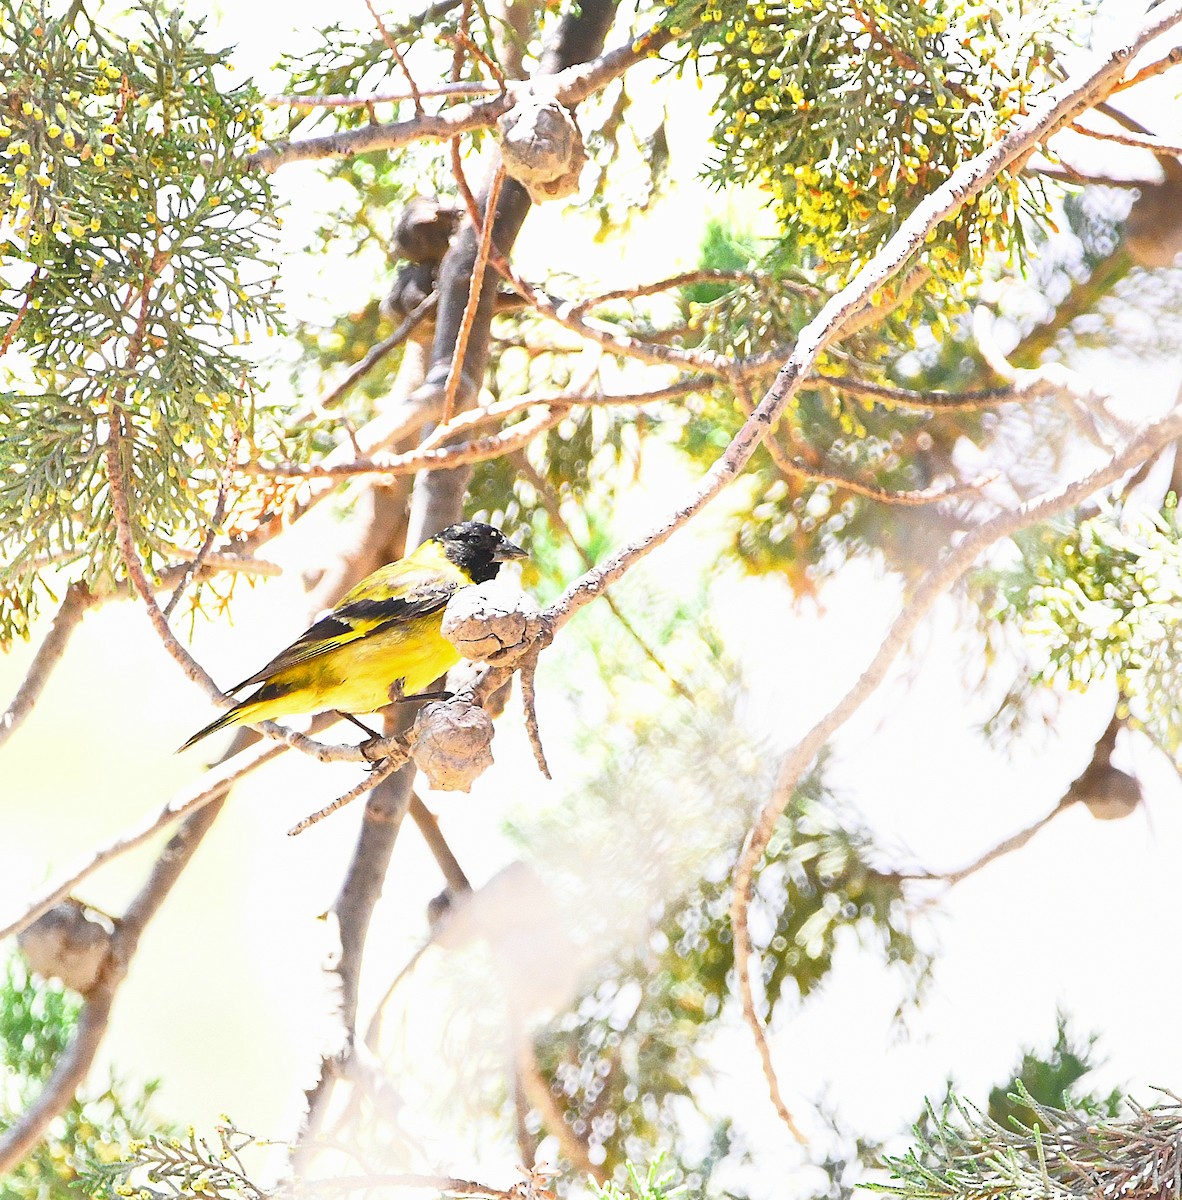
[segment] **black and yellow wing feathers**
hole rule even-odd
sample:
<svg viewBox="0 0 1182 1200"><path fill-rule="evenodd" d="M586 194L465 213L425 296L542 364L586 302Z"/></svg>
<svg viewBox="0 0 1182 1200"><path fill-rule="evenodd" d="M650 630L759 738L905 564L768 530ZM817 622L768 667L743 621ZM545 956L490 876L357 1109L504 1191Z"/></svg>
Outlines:
<svg viewBox="0 0 1182 1200"><path fill-rule="evenodd" d="M332 652L357 640L441 611L465 580L460 578L442 579L437 569L409 570L406 561L393 564L369 577L348 593L330 613L316 622L288 647L258 671L229 689L231 693L272 680L286 670Z"/></svg>

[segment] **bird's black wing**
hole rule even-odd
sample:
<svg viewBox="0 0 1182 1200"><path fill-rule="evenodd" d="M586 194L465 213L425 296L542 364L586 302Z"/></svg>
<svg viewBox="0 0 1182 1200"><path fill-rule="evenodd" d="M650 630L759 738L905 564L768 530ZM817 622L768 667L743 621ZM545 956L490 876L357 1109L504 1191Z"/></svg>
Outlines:
<svg viewBox="0 0 1182 1200"><path fill-rule="evenodd" d="M399 624L405 624L443 609L461 584L460 580L443 580L435 578L428 582L416 581L400 595L366 595L350 600L351 592L340 605L315 623L293 643L258 671L228 690L233 692L272 680L278 673L349 643Z"/></svg>

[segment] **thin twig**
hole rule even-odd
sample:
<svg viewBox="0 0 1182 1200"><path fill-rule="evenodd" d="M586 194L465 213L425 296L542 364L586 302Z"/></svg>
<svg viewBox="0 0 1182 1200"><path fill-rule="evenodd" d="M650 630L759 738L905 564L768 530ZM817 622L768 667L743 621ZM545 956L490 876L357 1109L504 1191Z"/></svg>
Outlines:
<svg viewBox="0 0 1182 1200"><path fill-rule="evenodd" d="M922 79L927 79L927 72L913 57L884 34L871 13L864 11L858 3L852 5L852 15L865 29L875 43L899 66ZM945 77L944 84L947 88L970 105L976 100L965 87Z"/></svg>
<svg viewBox="0 0 1182 1200"><path fill-rule="evenodd" d="M504 166L499 166L494 172L489 183L475 262L473 267L467 300L453 350L446 383L441 421L446 424L453 416L463 371L464 358L484 287L485 274L491 248L498 200L505 175Z"/></svg>
<svg viewBox="0 0 1182 1200"><path fill-rule="evenodd" d="M288 836L296 836L371 790L379 783L402 767L409 759L410 741L406 735L401 735L396 739L385 739L387 743L394 740L400 744L390 747L383 760L357 785L324 807L304 819L288 830Z"/></svg>
<svg viewBox="0 0 1182 1200"><path fill-rule="evenodd" d="M550 781L552 777L541 740L537 713L535 685L539 646L535 651L525 656L519 666L520 680L525 726L529 743L537 765L543 776Z"/></svg>
<svg viewBox="0 0 1182 1200"><path fill-rule="evenodd" d="M216 505L205 536L195 556L185 569L172 595L162 611L164 619L167 622L188 585L201 568L206 558L210 554L216 534L225 516L230 481L234 471L240 439L240 431L236 425L232 432L227 458L220 481Z"/></svg>
<svg viewBox="0 0 1182 1200"><path fill-rule="evenodd" d="M1161 74L1182 62L1182 45L1178 45L1162 58L1148 64L1128 78L1120 82L1112 89L1113 93L1121 92L1138 84L1151 77Z"/></svg>
<svg viewBox="0 0 1182 1200"><path fill-rule="evenodd" d="M422 103L422 95L407 65L404 57L396 41L387 30L383 21L371 0L365 0L366 6L378 27L381 38L390 51L407 82L416 112L421 115L424 111Z"/></svg>
<svg viewBox="0 0 1182 1200"><path fill-rule="evenodd" d="M518 1042L517 1071L528 1103L541 1117L544 1128L558 1140L561 1152L576 1170L588 1174L601 1185L607 1177L602 1165L593 1163L586 1146L578 1137L565 1117L538 1065L534 1045L528 1030L517 1030Z"/></svg>
<svg viewBox="0 0 1182 1200"><path fill-rule="evenodd" d="M883 504L908 507L921 507L974 494L997 477L991 473L969 481L909 490L895 490L829 470L821 470L781 453L772 457L782 473L863 496ZM774 440L770 437L765 444L770 450Z"/></svg>
<svg viewBox="0 0 1182 1200"><path fill-rule="evenodd" d="M483 219L479 205L468 181L463 166L460 140L458 136L451 139L449 146L450 164L455 181L470 222L473 228L483 228ZM501 257L494 249L492 256L495 261L500 261Z"/></svg>
<svg viewBox="0 0 1182 1200"><path fill-rule="evenodd" d="M963 392L917 391L870 382L847 375L818 374L811 377L808 384L829 387L846 395L888 406L921 411L972 410L989 408L1008 403L1017 403L1057 390L1038 371L1031 371L1015 383L997 387L964 390Z"/></svg>
<svg viewBox="0 0 1182 1200"><path fill-rule="evenodd" d="M471 884L443 834L436 817L416 793L412 792L408 810L441 871L449 888L457 893L471 890Z"/></svg>
<svg viewBox="0 0 1182 1200"><path fill-rule="evenodd" d="M39 276L40 269L38 266L33 272L26 284L22 303L17 313L6 329L0 343L0 358L8 351L26 315L31 303L35 286Z"/></svg>
<svg viewBox="0 0 1182 1200"><path fill-rule="evenodd" d="M693 376L661 388L629 393L610 393L578 391L557 394L535 393L494 403L484 408L467 410L455 415L451 422L439 426L421 442L418 451L423 452L438 448L456 434L486 424L498 422L542 405L554 410L562 410L564 415L572 408L585 406L604 407L612 406L639 407L678 399L686 395L708 391L717 386L717 381L711 377Z"/></svg>
<svg viewBox="0 0 1182 1200"><path fill-rule="evenodd" d="M453 1195L465 1195L489 1197L493 1200L520 1200L519 1193L514 1189L503 1190L475 1182L453 1178L414 1174L375 1174L352 1177L346 1176L316 1180L316 1189L331 1188L347 1191L369 1187L399 1187L431 1190Z"/></svg>
<svg viewBox="0 0 1182 1200"><path fill-rule="evenodd" d="M212 700L225 702L220 690L209 675L181 644L172 631L156 599L139 556L129 506L123 456L125 415L120 405L112 401L108 425L108 440L105 453L110 502L116 528L116 541L127 573L144 606L150 621L165 648L180 666L186 677L200 686Z"/></svg>
<svg viewBox="0 0 1182 1200"><path fill-rule="evenodd" d="M953 871L941 872L882 872L880 877L895 882L921 882L944 883L950 888L971 877L995 861L1024 847L1053 820L1069 808L1074 807L1076 801L1074 795L1066 795L1047 813L1036 821L1006 838L966 865Z"/></svg>
<svg viewBox="0 0 1182 1200"><path fill-rule="evenodd" d="M509 281L528 304L542 317L604 346L613 353L653 364L675 366L686 370L707 371L723 378L734 361L714 351L670 346L637 338L625 332L615 324L580 315L580 306L572 302L558 301L512 272L503 261L494 256L493 265Z"/></svg>
<svg viewBox="0 0 1182 1200"><path fill-rule="evenodd" d="M363 379L373 371L391 352L406 341L422 321L433 313L437 305L437 293L433 291L418 303L389 336L371 346L361 360L351 366L340 382L325 396L314 403L312 413L334 407ZM296 420L306 419L309 414L299 414Z"/></svg>
<svg viewBox="0 0 1182 1200"><path fill-rule="evenodd" d="M287 94L265 97L261 102L267 106L315 109L333 109L367 107L371 105L403 102L414 99L416 94L421 98L482 96L499 94L503 89L495 84L462 81L417 88L415 91L380 93L358 96L340 96Z"/></svg>
<svg viewBox="0 0 1182 1200"><path fill-rule="evenodd" d="M731 270L702 268L683 272L654 282L633 287L616 289L579 301L569 310L574 316L581 317L591 308L619 300L633 300L702 283L769 282L789 290L797 290L812 296L819 295L819 290L810 286L786 280L781 280L762 272L743 270Z"/></svg>
<svg viewBox="0 0 1182 1200"><path fill-rule="evenodd" d="M80 581L69 585L62 605L55 617L48 633L38 649L22 683L5 712L0 715L0 746L4 743L29 714L42 694L52 672L64 654L69 638L85 611L111 600L127 600L135 593L128 581L119 581L91 591ZM277 564L230 554L207 554L199 569L203 571L239 572L267 576L277 576L283 572ZM178 564L161 571L156 587L163 590L190 572L188 564ZM30 569L38 569L52 562L40 560L30 564ZM187 553L178 549L178 556Z"/></svg>
<svg viewBox="0 0 1182 1200"><path fill-rule="evenodd" d="M1113 715L1094 744L1092 756L1084 770L1073 782L1053 809L1033 823L1006 838L962 867L949 871L880 872L880 877L896 882L940 882L950 888L966 880L1002 857L1021 849L1054 819L1081 801L1086 804L1098 791L1107 792L1112 786L1114 769L1110 761L1123 722L1117 714L1118 705L1114 705ZM1160 460L1160 456L1149 456L1138 469L1120 483L1120 488L1126 492L1134 481ZM1118 778L1124 773L1114 772Z"/></svg>
<svg viewBox="0 0 1182 1200"><path fill-rule="evenodd" d="M386 1008L398 989L412 974L426 952L434 943L433 935L418 946L411 956L399 969L374 1007L363 1038L363 1044L376 1054L381 1035Z"/></svg>
<svg viewBox="0 0 1182 1200"><path fill-rule="evenodd" d="M562 513L559 499L551 485L543 478L523 453L518 458L521 472L536 492L553 526L576 551L587 569L594 567L594 559L576 536ZM676 693L684 699L693 704L693 698L686 688L674 677L647 642L620 609L611 593L605 595L605 600L616 619L648 660L665 678Z"/></svg>
<svg viewBox="0 0 1182 1200"><path fill-rule="evenodd" d="M894 281L891 285L883 289L881 295L872 296L859 312L851 319L842 331L842 340L875 326L913 297L931 279L931 271L928 266L921 264L910 269L901 280Z"/></svg>
<svg viewBox="0 0 1182 1200"><path fill-rule="evenodd" d="M0 940L18 934L65 897L75 891L78 885L105 864L150 840L162 829L226 794L237 781L283 752L285 748L281 743L264 742L251 747L209 770L198 782L186 785L158 812L95 850L83 861L27 903L23 911L0 928Z"/></svg>
<svg viewBox="0 0 1182 1200"><path fill-rule="evenodd" d="M423 471L448 470L454 467L500 457L520 449L540 433L560 423L567 415L566 409L546 410L494 435L474 439L456 446L425 450L415 450L381 459L361 458L332 465L327 462L305 466L300 464L280 464L265 466L256 463L240 464L239 470L246 474L269 477L317 480L357 477L394 478Z"/></svg>
<svg viewBox="0 0 1182 1200"><path fill-rule="evenodd" d="M462 63L462 53L466 52L481 62L493 77L496 85L494 90L502 94L506 91L506 79L498 64L475 43L465 28L461 27L455 34L444 34L438 39L446 44L452 44L456 52L455 62ZM453 65L453 75L459 70L458 65ZM458 78L453 78L452 83L458 85L460 82ZM466 24L466 15L462 20Z"/></svg>
<svg viewBox="0 0 1182 1200"><path fill-rule="evenodd" d="M1090 138L1146 150L1158 155L1173 157L1182 157L1182 145L1167 142L1155 137L1136 134L1093 129L1077 122L1072 124L1071 131Z"/></svg>
<svg viewBox="0 0 1182 1200"><path fill-rule="evenodd" d="M783 476L802 479L815 484L829 486L869 498L885 504L904 506L925 506L974 492L993 478L987 477L965 483L956 483L913 490L894 490L828 469L823 469L818 456L818 462L805 462L788 454L778 441L773 427L764 439L764 446L776 467ZM736 371L731 381L743 411L749 416L754 410L751 393L745 378Z"/></svg>

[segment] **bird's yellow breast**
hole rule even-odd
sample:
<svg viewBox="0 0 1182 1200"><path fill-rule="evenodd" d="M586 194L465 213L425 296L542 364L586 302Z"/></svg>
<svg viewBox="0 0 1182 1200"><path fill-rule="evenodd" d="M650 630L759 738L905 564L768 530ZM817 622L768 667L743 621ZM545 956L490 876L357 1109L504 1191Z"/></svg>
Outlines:
<svg viewBox="0 0 1182 1200"><path fill-rule="evenodd" d="M348 712L372 712L390 703L397 695L391 691L400 680L404 694L410 696L425 690L461 659L458 650L440 634L442 613L435 613L426 617L371 634L340 647L324 659L307 663L311 674L325 678L314 678L313 685L319 689L320 697L331 696L332 707Z"/></svg>

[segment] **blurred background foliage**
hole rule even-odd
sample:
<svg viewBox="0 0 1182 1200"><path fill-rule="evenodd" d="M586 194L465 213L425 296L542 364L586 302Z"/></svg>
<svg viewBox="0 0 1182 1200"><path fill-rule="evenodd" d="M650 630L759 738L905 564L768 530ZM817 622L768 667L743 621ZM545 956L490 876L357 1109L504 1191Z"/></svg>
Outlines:
<svg viewBox="0 0 1182 1200"><path fill-rule="evenodd" d="M50 1136L8 1177L0 1181L0 1195L6 1200L66 1200L79 1194L79 1184L97 1165L117 1162L149 1134L168 1132L150 1108L156 1084L132 1085L111 1077L105 1087L89 1084L53 1122ZM34 978L17 954L7 958L0 984L0 1043L5 1071L0 1096L0 1133L8 1127L37 1097L57 1061L69 1045L81 1004L80 998L55 983Z"/></svg>

